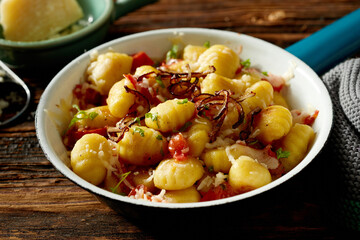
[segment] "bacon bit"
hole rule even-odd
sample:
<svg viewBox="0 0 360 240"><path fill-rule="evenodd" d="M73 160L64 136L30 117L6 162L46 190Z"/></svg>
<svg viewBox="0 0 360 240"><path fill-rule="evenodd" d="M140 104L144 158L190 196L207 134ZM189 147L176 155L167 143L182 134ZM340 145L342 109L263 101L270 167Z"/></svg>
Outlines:
<svg viewBox="0 0 360 240"><path fill-rule="evenodd" d="M169 142L168 147L170 153L173 158L179 161L181 161L186 160L188 155L189 155L189 146L186 140L182 134L183 133L179 133L177 134L172 136Z"/></svg>
<svg viewBox="0 0 360 240"><path fill-rule="evenodd" d="M269 82L273 87L274 91L280 92L283 87L284 87L286 82L285 82L284 78L280 76L274 75L270 73L268 77L261 79L264 80L265 80Z"/></svg>
<svg viewBox="0 0 360 240"><path fill-rule="evenodd" d="M305 124L311 126L313 124L319 113L319 110L315 110L314 115L313 113L310 117L310 115L305 118L304 121Z"/></svg>
<svg viewBox="0 0 360 240"><path fill-rule="evenodd" d="M234 104L239 115L238 120L231 128L236 128L243 122L244 118L244 113L241 105L238 101L231 97L229 91L225 90L222 90L214 93L214 95L210 94L201 94L192 99L193 102L195 102L197 113L201 118L202 114L209 118L216 123L212 125L214 126L212 130L209 134L210 142L212 142L216 139L217 135L220 130L226 116L228 112L228 106L230 102Z"/></svg>
<svg viewBox="0 0 360 240"><path fill-rule="evenodd" d="M311 126L314 122L316 119L319 113L319 110L315 110L313 114L311 116L310 114L300 110L292 110L291 113L293 118L293 122L296 123L305 124Z"/></svg>
<svg viewBox="0 0 360 240"><path fill-rule="evenodd" d="M73 94L75 98L79 100L79 104L78 104L81 109L87 109L89 105L99 106L103 104L106 98L106 96L102 96L99 92L92 88L87 85L89 84L77 84L73 90Z"/></svg>
<svg viewBox="0 0 360 240"><path fill-rule="evenodd" d="M260 163L265 165L269 170L271 169L275 169L279 167L279 161L276 157L276 154L272 152L271 147L271 145L267 145L265 148L261 149L256 149L249 146L244 145L244 143L240 141L237 142L237 143L229 147L227 151L231 154L232 149L236 149L237 152L241 152L243 154L241 155L246 155L256 160Z"/></svg>

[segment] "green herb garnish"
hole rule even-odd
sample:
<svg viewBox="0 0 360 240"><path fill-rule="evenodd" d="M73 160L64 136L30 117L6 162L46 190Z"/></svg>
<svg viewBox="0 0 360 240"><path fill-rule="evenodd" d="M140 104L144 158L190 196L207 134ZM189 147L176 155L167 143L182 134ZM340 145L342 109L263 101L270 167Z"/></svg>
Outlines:
<svg viewBox="0 0 360 240"><path fill-rule="evenodd" d="M290 156L290 152L288 151L283 151L282 148L280 148L276 150L277 159L284 158L288 158Z"/></svg>
<svg viewBox="0 0 360 240"><path fill-rule="evenodd" d="M89 119L94 120L98 115L98 113L94 112L87 113L86 111L80 109L78 105L74 104L72 107L76 109L78 111L74 116L70 122L69 126L67 127L69 128L75 124L77 122L84 119Z"/></svg>
<svg viewBox="0 0 360 240"><path fill-rule="evenodd" d="M137 116L134 120L140 125L141 125L141 119L138 117Z"/></svg>
<svg viewBox="0 0 360 240"><path fill-rule="evenodd" d="M162 135L157 135L156 138L158 140L163 140L163 139Z"/></svg>
<svg viewBox="0 0 360 240"><path fill-rule="evenodd" d="M179 46L175 44L176 45L173 45L171 49L167 52L166 57L166 61L169 61L171 59L177 59L179 54Z"/></svg>
<svg viewBox="0 0 360 240"><path fill-rule="evenodd" d="M138 133L142 136L140 137L144 137L144 135L145 137L144 130L138 127L135 127L133 133L134 134L137 132Z"/></svg>
<svg viewBox="0 0 360 240"><path fill-rule="evenodd" d="M187 130L188 127L192 125L192 122L186 122L179 130L179 132L185 132L183 131Z"/></svg>
<svg viewBox="0 0 360 240"><path fill-rule="evenodd" d="M204 47L209 48L210 46L210 41L206 41L203 45Z"/></svg>
<svg viewBox="0 0 360 240"><path fill-rule="evenodd" d="M156 76L155 81L156 79L156 82L161 86L159 87L165 88L165 86L161 78L161 76Z"/></svg>
<svg viewBox="0 0 360 240"><path fill-rule="evenodd" d="M117 185L113 188L110 188L110 189L113 193L117 193L116 192L120 185L126 178L131 172L131 171L124 173L120 175L120 180Z"/></svg>
<svg viewBox="0 0 360 240"><path fill-rule="evenodd" d="M250 59L248 59L240 63L243 67L244 69L245 67L245 69L250 67L251 64Z"/></svg>
<svg viewBox="0 0 360 240"><path fill-rule="evenodd" d="M261 73L266 76L268 76L268 72L264 71Z"/></svg>
<svg viewBox="0 0 360 240"><path fill-rule="evenodd" d="M184 104L188 102L188 99L186 98L181 101L178 101L177 104Z"/></svg>

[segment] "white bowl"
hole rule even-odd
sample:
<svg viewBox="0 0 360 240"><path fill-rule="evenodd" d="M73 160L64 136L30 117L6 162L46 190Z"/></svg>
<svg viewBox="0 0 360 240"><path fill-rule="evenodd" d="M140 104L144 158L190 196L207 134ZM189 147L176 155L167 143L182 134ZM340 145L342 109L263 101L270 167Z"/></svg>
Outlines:
<svg viewBox="0 0 360 240"><path fill-rule="evenodd" d="M107 191L89 183L78 176L68 167L69 160L61 140L60 134L56 129L53 121L49 116L48 112L57 112L60 99L66 98L83 76L89 62L91 51L85 53L74 60L58 73L49 84L41 97L36 114L36 125L37 135L41 146L46 156L55 167L59 171L69 179L83 188L94 194L112 208L126 215L142 215L138 212L147 209L164 209L168 210L179 209L194 209L206 207L226 205L261 195L285 182L303 170L317 155L325 144L331 129L333 116L331 99L324 85L316 73L300 60L286 51L276 46L262 40L242 34L226 31L192 28L176 28L151 31L135 34L111 41L95 48L100 53L106 52L110 48L116 51L131 54L144 50L149 56L155 59L162 59L173 43L174 39L179 40L185 44L202 45L206 40L213 44L224 44L238 51L242 45L242 50L240 57L244 59L251 59L251 64L265 71L280 75L286 72L293 66L294 77L290 80L289 99L291 106L298 109L306 109L310 106L320 111L313 127L316 133L316 138L307 156L292 170L280 178L260 188L237 196L213 201L193 203L155 203L132 199Z"/></svg>

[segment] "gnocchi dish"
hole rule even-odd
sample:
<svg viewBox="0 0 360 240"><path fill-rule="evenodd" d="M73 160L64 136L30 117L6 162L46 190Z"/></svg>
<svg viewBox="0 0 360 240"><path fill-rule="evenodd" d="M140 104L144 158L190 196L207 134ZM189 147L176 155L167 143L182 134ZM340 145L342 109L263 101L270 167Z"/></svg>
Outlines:
<svg viewBox="0 0 360 240"><path fill-rule="evenodd" d="M307 112L290 107L282 91L288 87L288 82L282 77L251 66L251 59L241 59L238 53L226 46L206 42L203 46L189 45L183 46L173 45L161 61L156 62L144 52L139 52L132 55L110 51L102 54L93 53L85 74L84 80L73 89L73 100L72 119L63 137L63 142L69 152L72 170L83 179L106 190L135 199L157 202L178 203L209 201L235 196L261 187L284 175L297 165L305 156L310 148L315 135L312 125L319 111Z"/></svg>

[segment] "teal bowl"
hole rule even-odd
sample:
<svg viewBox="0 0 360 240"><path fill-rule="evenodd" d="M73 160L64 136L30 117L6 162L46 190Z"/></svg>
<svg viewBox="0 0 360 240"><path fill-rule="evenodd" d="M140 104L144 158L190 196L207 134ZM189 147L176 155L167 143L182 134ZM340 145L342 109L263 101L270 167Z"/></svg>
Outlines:
<svg viewBox="0 0 360 240"><path fill-rule="evenodd" d="M104 39L107 33L109 26L113 20L148 3L153 2L152 0L124 0L120 1L106 0L77 0L83 10L84 16L82 20L89 23L87 26L73 33L56 38L47 40L30 42L21 42L5 40L1 30L0 33L0 59L7 64L10 68L31 70L44 68L49 69L60 69L69 62L86 51L100 44Z"/></svg>

